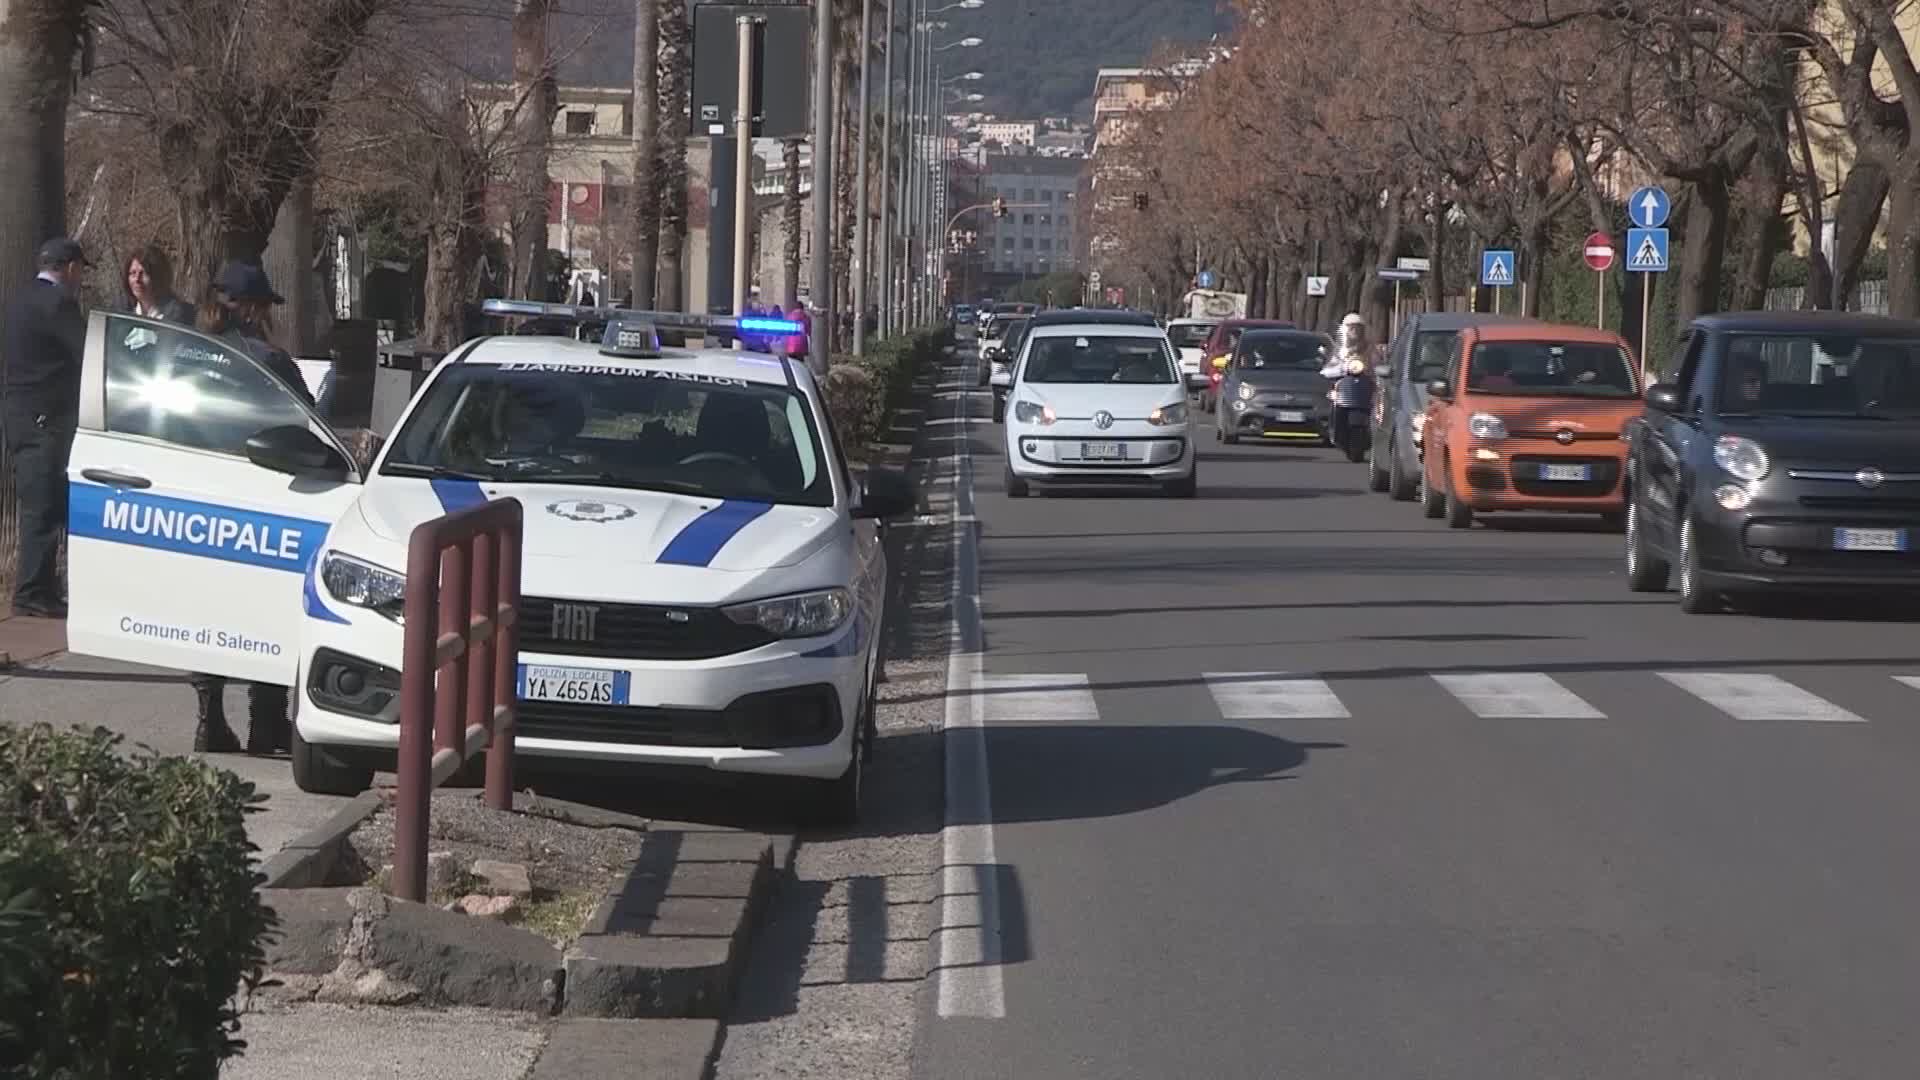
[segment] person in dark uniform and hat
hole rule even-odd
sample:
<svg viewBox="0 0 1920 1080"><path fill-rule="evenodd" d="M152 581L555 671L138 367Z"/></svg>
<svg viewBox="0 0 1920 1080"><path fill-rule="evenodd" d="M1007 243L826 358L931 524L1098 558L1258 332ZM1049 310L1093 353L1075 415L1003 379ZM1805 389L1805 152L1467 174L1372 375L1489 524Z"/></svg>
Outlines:
<svg viewBox="0 0 1920 1080"><path fill-rule="evenodd" d="M46 242L39 250L36 281L17 293L5 314L4 339L0 341L0 430L12 467L18 518L18 546L13 611L22 615L64 619L66 612L65 589L58 572L58 547L67 512L66 468L76 426L86 319L76 298L81 278L90 262L77 242L63 236Z"/></svg>
<svg viewBox="0 0 1920 1080"><path fill-rule="evenodd" d="M200 308L198 328L241 349L284 382L311 407L315 402L290 354L272 343L271 309L285 300L273 290L264 268L252 263L233 261L223 266L211 285L212 299ZM248 755L265 756L290 750L291 731L288 716L288 687L262 683L248 683L249 719L245 751ZM188 678L199 700L194 745L195 752L233 753L242 746L225 719L224 704L226 677L198 672Z"/></svg>

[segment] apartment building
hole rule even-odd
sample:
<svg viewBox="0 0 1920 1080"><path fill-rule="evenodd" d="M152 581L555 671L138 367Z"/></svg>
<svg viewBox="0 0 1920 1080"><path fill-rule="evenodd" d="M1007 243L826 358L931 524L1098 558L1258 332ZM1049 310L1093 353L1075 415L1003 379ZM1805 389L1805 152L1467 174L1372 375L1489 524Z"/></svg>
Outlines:
<svg viewBox="0 0 1920 1080"><path fill-rule="evenodd" d="M1030 155L988 155L979 179L981 204L1003 198L1008 206L1007 216L998 219L985 212L975 213L971 227L977 231L985 271L991 278L1015 280L1079 267L1077 205L1081 183L1081 160Z"/></svg>

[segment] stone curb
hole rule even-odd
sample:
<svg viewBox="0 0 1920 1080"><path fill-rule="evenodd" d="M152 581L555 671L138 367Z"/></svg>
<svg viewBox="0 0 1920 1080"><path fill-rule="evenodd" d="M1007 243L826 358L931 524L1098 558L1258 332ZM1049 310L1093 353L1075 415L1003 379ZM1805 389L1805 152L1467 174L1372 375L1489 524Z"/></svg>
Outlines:
<svg viewBox="0 0 1920 1080"><path fill-rule="evenodd" d="M265 878L261 888L273 890L314 888L336 880L336 874L348 849L347 839L359 825L377 813L384 803L383 791L375 789L361 794L318 826L302 834L265 862L260 869Z"/></svg>
<svg viewBox="0 0 1920 1080"><path fill-rule="evenodd" d="M262 899L279 916L279 930L267 947L267 965L282 994L298 998L392 1004L469 1005L579 1018L722 1019L729 1009L757 920L792 853L792 837L776 838L714 826L668 825L548 799L515 799L519 807L579 824L646 828L640 855L596 906L580 937L564 954L530 931L387 897L368 887L333 887L352 830L384 804L380 791L362 795L268 861Z"/></svg>
<svg viewBox="0 0 1920 1080"><path fill-rule="evenodd" d="M597 904L581 935L566 953L563 1015L587 1017L725 1017L745 962L752 934L776 878L775 845L767 836L739 832L662 830L656 825L626 877Z"/></svg>
<svg viewBox="0 0 1920 1080"><path fill-rule="evenodd" d="M579 1080L604 1077L639 1077L648 1080L706 1080L718 1057L721 1023L712 1019L665 1019L645 1020L563 1019L557 1023L527 1080Z"/></svg>

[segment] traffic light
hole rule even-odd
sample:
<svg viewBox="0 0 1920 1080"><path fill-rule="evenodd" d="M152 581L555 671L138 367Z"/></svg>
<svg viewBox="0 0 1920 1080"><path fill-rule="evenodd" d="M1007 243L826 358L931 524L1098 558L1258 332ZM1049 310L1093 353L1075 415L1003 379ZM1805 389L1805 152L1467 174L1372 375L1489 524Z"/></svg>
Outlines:
<svg viewBox="0 0 1920 1080"><path fill-rule="evenodd" d="M1133 205L1135 210L1143 212L1147 210L1149 206L1149 195L1145 192L1136 192L1133 196Z"/></svg>
<svg viewBox="0 0 1920 1080"><path fill-rule="evenodd" d="M992 213L995 218L1004 218L1008 216L1008 210L1004 196L996 196L993 203Z"/></svg>

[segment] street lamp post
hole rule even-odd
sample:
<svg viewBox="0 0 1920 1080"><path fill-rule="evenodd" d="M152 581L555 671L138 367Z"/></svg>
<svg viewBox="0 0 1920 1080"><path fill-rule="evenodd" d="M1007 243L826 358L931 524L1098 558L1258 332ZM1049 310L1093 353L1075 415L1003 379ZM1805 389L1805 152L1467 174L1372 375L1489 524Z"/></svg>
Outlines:
<svg viewBox="0 0 1920 1080"><path fill-rule="evenodd" d="M890 3L886 15L885 52L882 83L884 90L881 130L882 155L880 220L878 233L880 254L878 282L880 293L880 334L884 337L892 333L891 311L893 296L892 279L894 256L891 236L893 209L893 142L895 137L894 114L893 57L898 34Z"/></svg>
<svg viewBox="0 0 1920 1080"><path fill-rule="evenodd" d="M853 327L853 354L858 358L865 353L865 315L867 295L868 251L868 138L871 108L871 50L872 0L862 0L862 24L859 36L861 54L859 82L859 115L857 125L856 204L855 236L851 260Z"/></svg>
<svg viewBox="0 0 1920 1080"><path fill-rule="evenodd" d="M828 368L834 308L831 277L832 115L831 85L834 21L832 0L815 0L813 87L813 136L812 173L813 247L809 270L811 307L816 313L809 335L809 364L816 375L823 377ZM750 146L741 146L739 153L751 153Z"/></svg>

